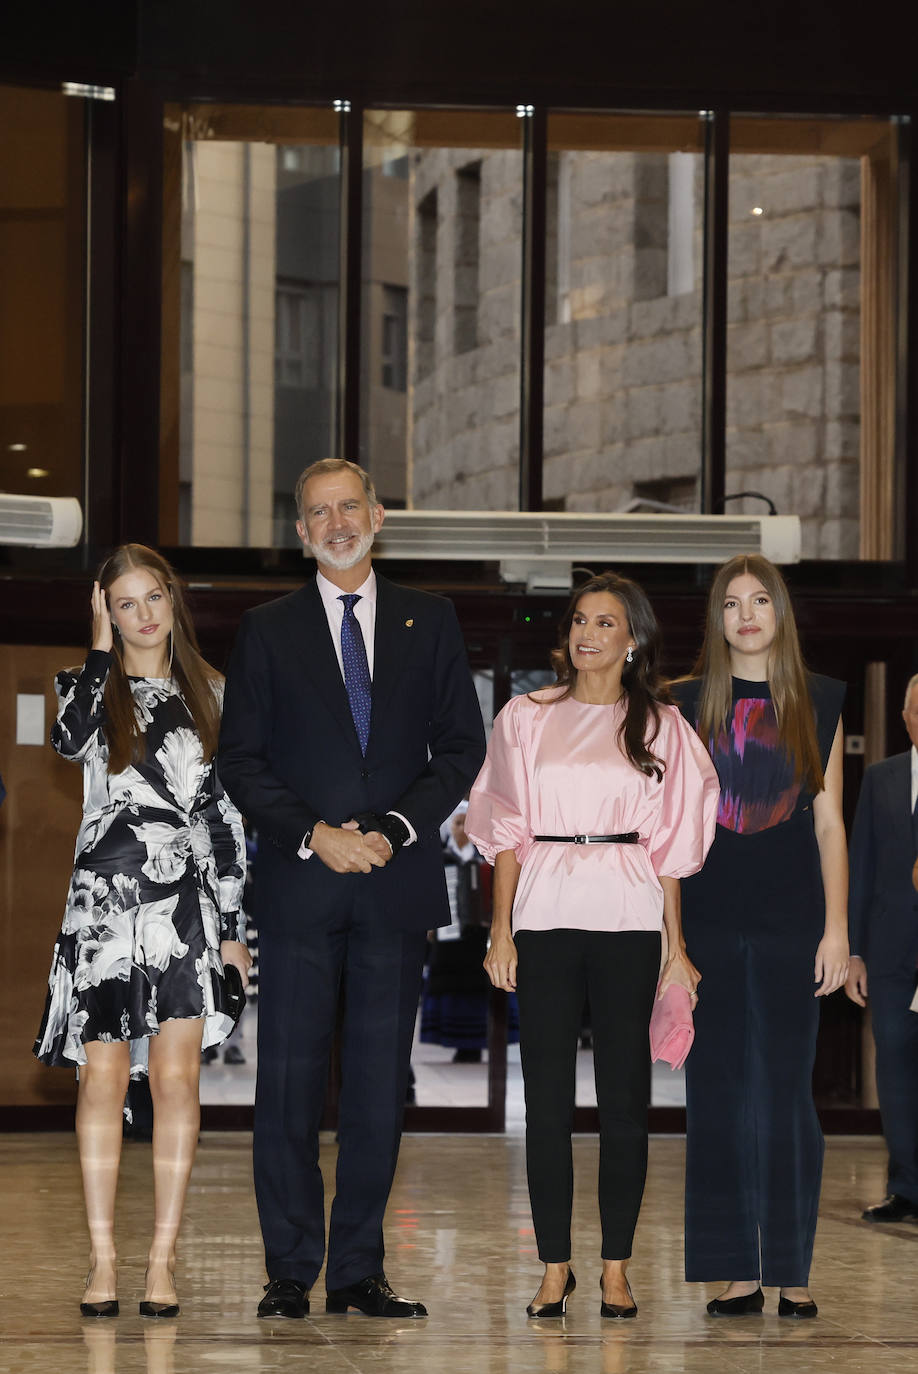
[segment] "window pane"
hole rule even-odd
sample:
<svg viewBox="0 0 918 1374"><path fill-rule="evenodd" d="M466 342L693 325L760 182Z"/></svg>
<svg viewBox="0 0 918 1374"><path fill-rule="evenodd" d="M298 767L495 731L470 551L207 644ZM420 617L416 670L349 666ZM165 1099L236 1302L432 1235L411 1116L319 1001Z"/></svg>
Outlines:
<svg viewBox="0 0 918 1374"><path fill-rule="evenodd" d="M661 509L698 510L701 443L703 133L698 116L674 116L555 113L549 116L549 143L546 266L546 338L543 490L547 509L575 511Z"/></svg>
<svg viewBox="0 0 918 1374"><path fill-rule="evenodd" d="M727 494L752 490L771 500L778 513L801 516L804 558L891 557L894 524L889 464L893 443L894 390L892 268L895 261L894 216L891 212L893 152L889 121L738 118L731 119L727 448ZM729 502L729 511L765 511L762 499ZM858 515L861 481L872 496Z"/></svg>
<svg viewBox="0 0 918 1374"><path fill-rule="evenodd" d="M363 350L362 355L361 461L372 471L381 500L389 505L434 508L516 508L518 504L522 185L521 122L509 113L430 111L368 111L365 117Z"/></svg>
<svg viewBox="0 0 918 1374"><path fill-rule="evenodd" d="M167 111L167 138L181 143L181 153L172 159L181 176L166 176L164 204L164 323L163 468L177 474L178 496L170 542L200 545L296 546L292 486L305 464L333 453L337 381L339 238L339 121L332 111L295 107L187 106ZM170 357L182 359L179 385L170 388ZM169 296L171 281L181 281L181 300Z"/></svg>
<svg viewBox="0 0 918 1374"><path fill-rule="evenodd" d="M83 326L85 191L84 101L51 91L0 85L0 310L0 490L19 495L83 497Z"/></svg>

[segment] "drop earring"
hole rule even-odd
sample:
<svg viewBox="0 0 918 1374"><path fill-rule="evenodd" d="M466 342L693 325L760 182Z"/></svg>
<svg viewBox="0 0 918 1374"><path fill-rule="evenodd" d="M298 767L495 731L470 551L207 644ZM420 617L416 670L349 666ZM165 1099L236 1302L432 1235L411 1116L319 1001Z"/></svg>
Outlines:
<svg viewBox="0 0 918 1374"><path fill-rule="evenodd" d="M174 633L170 630L170 648L168 664L167 677L171 678L172 676L173 657L174 649Z"/></svg>
<svg viewBox="0 0 918 1374"><path fill-rule="evenodd" d="M634 660L634 655L633 648L629 645L626 656L626 663L631 664Z"/></svg>

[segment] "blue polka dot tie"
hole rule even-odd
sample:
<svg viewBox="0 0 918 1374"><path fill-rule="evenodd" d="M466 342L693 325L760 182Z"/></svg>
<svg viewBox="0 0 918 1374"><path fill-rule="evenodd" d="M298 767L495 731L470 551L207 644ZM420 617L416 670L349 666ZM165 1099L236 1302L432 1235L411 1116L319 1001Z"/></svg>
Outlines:
<svg viewBox="0 0 918 1374"><path fill-rule="evenodd" d="M357 594L343 594L338 599L343 603L344 611L341 633L341 648L346 690L362 753L365 754L370 730L371 700L371 680L363 635L354 611L355 603L362 598Z"/></svg>

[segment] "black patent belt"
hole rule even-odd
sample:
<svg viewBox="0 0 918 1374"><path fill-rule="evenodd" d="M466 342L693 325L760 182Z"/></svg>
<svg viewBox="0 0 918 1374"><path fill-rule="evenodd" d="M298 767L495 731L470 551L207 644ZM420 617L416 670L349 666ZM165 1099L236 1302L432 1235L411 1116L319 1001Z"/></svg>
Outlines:
<svg viewBox="0 0 918 1374"><path fill-rule="evenodd" d="M637 844L640 840L640 835L637 831L618 834L594 835L584 834L566 835L546 835L538 834L532 837L536 841L559 843L588 844L608 843L629 844Z"/></svg>

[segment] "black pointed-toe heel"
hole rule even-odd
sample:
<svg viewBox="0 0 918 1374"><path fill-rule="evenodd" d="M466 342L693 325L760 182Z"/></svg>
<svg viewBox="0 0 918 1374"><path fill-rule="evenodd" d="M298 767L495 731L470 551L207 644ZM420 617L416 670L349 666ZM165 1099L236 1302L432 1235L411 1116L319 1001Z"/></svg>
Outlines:
<svg viewBox="0 0 918 1374"><path fill-rule="evenodd" d="M113 1318L119 1315L119 1304L118 1299L95 1302L88 1302L84 1301L80 1303L80 1310L81 1316L89 1318Z"/></svg>
<svg viewBox="0 0 918 1374"><path fill-rule="evenodd" d="M629 1296L632 1300L631 1304L626 1306L601 1301L601 1317L612 1319L628 1319L636 1317L638 1310L637 1306L634 1302L630 1284L626 1281ZM602 1278L600 1278L600 1287L602 1291Z"/></svg>
<svg viewBox="0 0 918 1374"><path fill-rule="evenodd" d="M793 1301L781 1295L779 1299L778 1316L784 1318L809 1319L815 1318L818 1314L817 1304L811 1299L801 1302Z"/></svg>
<svg viewBox="0 0 918 1374"><path fill-rule="evenodd" d="M570 1268L562 1297L559 1301L539 1305L529 1304L526 1309L528 1317L541 1319L552 1318L563 1318L566 1314L567 1300L576 1288L576 1280L573 1272Z"/></svg>
<svg viewBox="0 0 918 1374"><path fill-rule="evenodd" d="M178 1303L164 1304L144 1300L139 1305L139 1313L140 1317L165 1319L176 1318L180 1313L180 1307Z"/></svg>
<svg viewBox="0 0 918 1374"><path fill-rule="evenodd" d="M119 1304L117 1299L113 1299L94 1301L88 1301L84 1299L80 1304L80 1315L87 1318L112 1318L119 1316ZM94 1280L95 1267L94 1264L85 1277L84 1292L90 1288Z"/></svg>
<svg viewBox="0 0 918 1374"><path fill-rule="evenodd" d="M764 1306L764 1296L760 1287L751 1294L743 1295L730 1299L715 1298L707 1304L707 1311L709 1315L716 1317L739 1317L762 1313Z"/></svg>
<svg viewBox="0 0 918 1374"><path fill-rule="evenodd" d="M165 1303L147 1300L142 1300L139 1305L139 1315L146 1318L163 1319L170 1319L178 1317L180 1313L180 1307L177 1301ZM149 1269L145 1273L145 1287L147 1286ZM174 1285L174 1276L171 1267L169 1273Z"/></svg>

